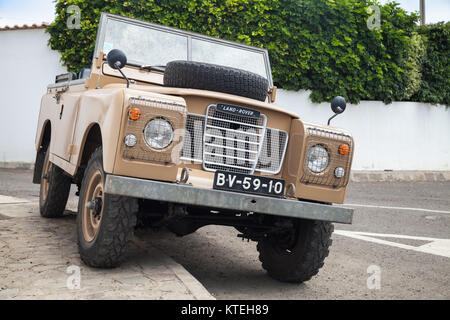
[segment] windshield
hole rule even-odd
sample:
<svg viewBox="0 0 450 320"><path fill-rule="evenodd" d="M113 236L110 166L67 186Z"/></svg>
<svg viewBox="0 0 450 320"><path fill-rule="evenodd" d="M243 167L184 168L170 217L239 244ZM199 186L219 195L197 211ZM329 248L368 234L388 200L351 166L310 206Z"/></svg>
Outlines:
<svg viewBox="0 0 450 320"><path fill-rule="evenodd" d="M101 50L106 53L113 49L121 49L126 55L130 64L139 65L164 66L169 62L175 60L188 60L216 64L250 71L266 78L272 85L270 66L267 51L261 48L252 47L232 42L175 29L108 14L102 14L96 43L95 58Z"/></svg>

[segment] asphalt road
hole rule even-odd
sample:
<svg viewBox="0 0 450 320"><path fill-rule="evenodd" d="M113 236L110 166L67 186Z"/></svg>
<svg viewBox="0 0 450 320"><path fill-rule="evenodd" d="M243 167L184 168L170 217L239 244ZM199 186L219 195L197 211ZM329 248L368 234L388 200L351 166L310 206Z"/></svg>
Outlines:
<svg viewBox="0 0 450 320"><path fill-rule="evenodd" d="M255 243L243 241L236 237L237 232L233 228L216 226L205 227L193 234L180 238L164 231L138 231L137 236L140 240L149 241L181 264L193 275L218 299L450 299L450 182L418 183L351 183L348 190L346 203L355 209L353 225L336 224L330 254L319 274L304 284L287 284L278 282L268 277L259 262ZM36 200L39 187L31 184L31 172L24 170L0 170L0 194Z"/></svg>

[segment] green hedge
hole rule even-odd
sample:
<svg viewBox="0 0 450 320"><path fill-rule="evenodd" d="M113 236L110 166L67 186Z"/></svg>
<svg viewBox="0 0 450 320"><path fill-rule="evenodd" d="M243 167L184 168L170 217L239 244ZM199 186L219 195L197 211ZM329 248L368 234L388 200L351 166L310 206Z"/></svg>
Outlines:
<svg viewBox="0 0 450 320"><path fill-rule="evenodd" d="M75 71L90 65L100 13L104 11L122 15L266 48L270 53L274 83L279 87L292 90L310 89L312 102L329 101L334 95L341 95L354 104L363 99L390 102L396 100L413 100L449 104L447 89L448 85L448 57L441 59L448 50L448 33L428 32L428 28L416 30L417 15L407 13L394 2L381 6L381 30L370 30L367 26L367 21L371 15L367 8L378 2L373 0L152 0L59 0L56 5L57 19L47 29L51 36L49 43L52 49L58 50L62 55L62 60L69 70ZM69 15L66 11L69 5L78 5L81 10L81 29L67 29L66 22ZM440 58L439 68L443 73L437 76L432 73ZM428 48L425 54L425 44L433 43L433 48ZM446 36L447 43L442 42Z"/></svg>
<svg viewBox="0 0 450 320"><path fill-rule="evenodd" d="M422 80L419 88L411 98L412 101L429 102L443 104L450 107L450 22L445 23L440 23L419 28L419 33L423 38L425 45L425 54L420 57L421 65Z"/></svg>

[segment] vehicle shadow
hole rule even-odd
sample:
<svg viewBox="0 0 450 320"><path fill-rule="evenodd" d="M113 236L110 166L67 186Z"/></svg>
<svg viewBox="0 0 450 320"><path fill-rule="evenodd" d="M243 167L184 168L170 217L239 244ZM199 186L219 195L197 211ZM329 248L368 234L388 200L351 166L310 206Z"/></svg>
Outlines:
<svg viewBox="0 0 450 320"><path fill-rule="evenodd" d="M164 263L159 252L170 257L185 268L190 273L212 294L218 299L308 299L320 298L315 289L309 282L302 284L281 283L269 277L266 272L261 266L256 248L256 243L243 241L235 236L239 233L233 227L209 226L200 229L195 233L182 237L178 237L166 229L157 230L149 229L136 229L135 236L140 243L144 243L146 248L133 243L122 265L115 269L100 269L87 267L79 258L77 247L76 222L76 210L66 210L63 217L56 219L50 219L38 218L43 224L40 230L51 234L53 238L64 244L59 250L63 253L69 251L73 253L68 261L72 264L80 266L93 277L101 277L108 281L114 278L119 274L125 275L136 272L145 260L146 273L150 275L158 270ZM152 247L158 250L147 250Z"/></svg>
<svg viewBox="0 0 450 320"><path fill-rule="evenodd" d="M290 291L295 292L295 299L309 291L309 287L307 283L300 284L282 283L269 277L266 272L261 266L256 248L256 243L244 241L236 237L238 232L233 228L217 226L208 226L200 229L196 233L183 237L178 237L166 230L155 231L148 229L136 231L136 235L140 240L148 242L159 249L182 265L208 289L212 294L221 299L274 299L281 298L286 299Z"/></svg>
<svg viewBox="0 0 450 320"><path fill-rule="evenodd" d="M293 299L304 298L315 298L314 290L307 282L302 284L283 283L269 277L267 273L262 267L259 260L255 242L247 242L237 237L238 231L231 227L215 226L206 226L194 233L183 237L178 237L166 229L155 230L150 228L136 230L135 235L137 239L169 256L182 266L204 285L206 289L220 299L285 299L289 296ZM133 245L128 254L124 264L119 268L124 269L145 256L151 259L147 250ZM76 240L75 228L76 212L72 204L71 210L66 211L63 219L72 220L74 224L74 236Z"/></svg>

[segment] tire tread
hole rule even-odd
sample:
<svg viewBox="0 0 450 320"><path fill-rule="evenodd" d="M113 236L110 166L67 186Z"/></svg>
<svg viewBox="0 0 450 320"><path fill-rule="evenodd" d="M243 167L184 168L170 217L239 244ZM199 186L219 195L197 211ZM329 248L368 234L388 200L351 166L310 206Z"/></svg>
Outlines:
<svg viewBox="0 0 450 320"><path fill-rule="evenodd" d="M268 80L257 74L247 71L239 69L212 64L190 61L177 61L170 61L166 67L164 75L164 86L208 90L232 94L254 99L261 101L265 101L268 91Z"/></svg>
<svg viewBox="0 0 450 320"><path fill-rule="evenodd" d="M259 260L261 261L263 269L267 271L270 276L280 281L299 283L310 280L323 267L325 258L329 255L329 248L332 244L331 236L334 229L333 223L315 220L306 222L308 225L308 235L302 249L303 254L297 256L294 262L287 266L276 264L277 259L269 254L267 248L271 244L265 240L258 242L257 247L259 254Z"/></svg>
<svg viewBox="0 0 450 320"><path fill-rule="evenodd" d="M54 218L63 216L68 199L70 191L71 183L71 177L65 174L64 170L52 163L50 171L47 178L49 183L47 196L44 202L40 201L40 216L47 218ZM45 160L49 161L48 160L48 155L47 153ZM41 178L41 184L43 179Z"/></svg>
<svg viewBox="0 0 450 320"><path fill-rule="evenodd" d="M134 235L134 228L137 222L136 213L138 210L138 203L136 199L127 197L117 196L108 194L104 194L103 213L100 230L93 244L88 249L84 244L81 221L81 206L83 202L80 193L80 201L77 220L78 234L78 244L81 260L91 267L110 268L117 267L122 262ZM90 171L89 169L96 165L102 166L102 149L100 146L92 155L88 163L84 178L82 183L83 197Z"/></svg>

